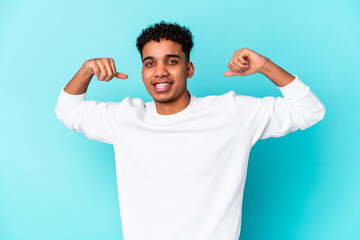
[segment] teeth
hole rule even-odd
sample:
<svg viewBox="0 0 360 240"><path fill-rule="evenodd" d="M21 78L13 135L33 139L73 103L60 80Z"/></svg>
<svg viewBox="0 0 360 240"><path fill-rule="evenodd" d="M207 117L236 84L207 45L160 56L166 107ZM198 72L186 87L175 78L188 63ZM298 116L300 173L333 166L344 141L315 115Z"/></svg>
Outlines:
<svg viewBox="0 0 360 240"><path fill-rule="evenodd" d="M169 83L161 83L154 85L158 88L164 88L164 87L169 85Z"/></svg>

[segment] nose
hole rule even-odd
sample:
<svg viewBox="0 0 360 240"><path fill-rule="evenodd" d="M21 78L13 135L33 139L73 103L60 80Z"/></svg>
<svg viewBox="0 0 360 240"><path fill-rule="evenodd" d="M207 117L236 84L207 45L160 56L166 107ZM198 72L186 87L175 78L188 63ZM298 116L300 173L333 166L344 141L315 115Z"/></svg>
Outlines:
<svg viewBox="0 0 360 240"><path fill-rule="evenodd" d="M168 72L166 66L163 64L157 64L155 71L155 77L163 77L168 75Z"/></svg>

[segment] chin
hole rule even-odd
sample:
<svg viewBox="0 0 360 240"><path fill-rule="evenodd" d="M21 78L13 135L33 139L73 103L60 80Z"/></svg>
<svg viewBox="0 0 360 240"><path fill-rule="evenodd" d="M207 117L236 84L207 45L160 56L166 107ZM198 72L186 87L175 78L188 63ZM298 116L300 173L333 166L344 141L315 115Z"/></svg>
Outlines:
<svg viewBox="0 0 360 240"><path fill-rule="evenodd" d="M162 103L169 103L175 100L177 98L174 96L159 96L153 95L155 96L152 96L155 102Z"/></svg>
<svg viewBox="0 0 360 240"><path fill-rule="evenodd" d="M159 99L153 98L154 100L155 101L159 103L168 103L174 101L175 98L172 97L168 98L157 98Z"/></svg>

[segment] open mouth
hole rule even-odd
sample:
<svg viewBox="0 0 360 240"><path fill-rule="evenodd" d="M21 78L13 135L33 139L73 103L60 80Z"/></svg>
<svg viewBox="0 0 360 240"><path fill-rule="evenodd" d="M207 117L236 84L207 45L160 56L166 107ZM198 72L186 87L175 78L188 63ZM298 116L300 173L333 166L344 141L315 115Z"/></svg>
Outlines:
<svg viewBox="0 0 360 240"><path fill-rule="evenodd" d="M172 83L165 82L163 83L157 83L153 84L155 91L160 92L166 91L167 90L171 87Z"/></svg>

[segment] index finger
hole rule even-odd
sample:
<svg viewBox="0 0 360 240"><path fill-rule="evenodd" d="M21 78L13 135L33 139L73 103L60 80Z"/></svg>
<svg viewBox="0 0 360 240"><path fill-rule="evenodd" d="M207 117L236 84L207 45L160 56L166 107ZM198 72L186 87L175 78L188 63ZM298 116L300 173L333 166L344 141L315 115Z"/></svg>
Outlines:
<svg viewBox="0 0 360 240"><path fill-rule="evenodd" d="M229 62L229 63L233 62L233 61L237 55L239 50L236 50L233 55L230 61Z"/></svg>
<svg viewBox="0 0 360 240"><path fill-rule="evenodd" d="M114 61L111 57L110 60L110 64L114 74L116 74L117 73Z"/></svg>

